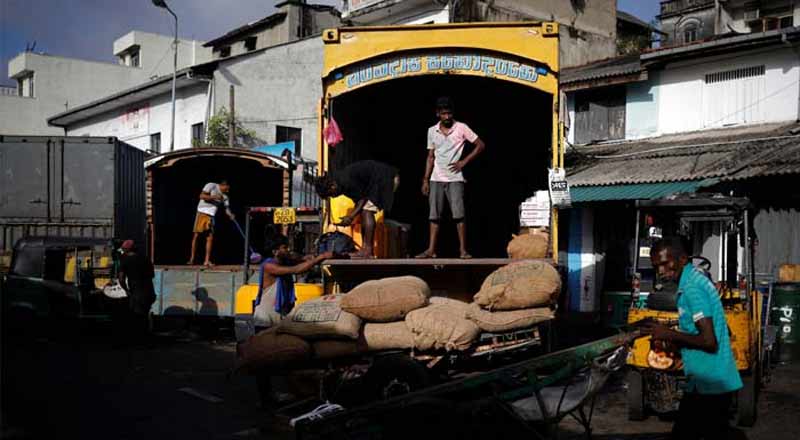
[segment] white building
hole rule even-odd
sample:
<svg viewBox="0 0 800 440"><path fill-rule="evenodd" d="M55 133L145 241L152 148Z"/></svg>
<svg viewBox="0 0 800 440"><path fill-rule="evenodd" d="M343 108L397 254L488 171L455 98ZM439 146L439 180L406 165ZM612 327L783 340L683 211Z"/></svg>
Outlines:
<svg viewBox="0 0 800 440"><path fill-rule="evenodd" d="M228 32L204 45L213 60L180 71L177 80L175 135L174 150L205 144L210 119L222 109L230 108L230 89L234 89L236 117L245 128L254 132L255 138L250 140L251 147L293 141L295 145L294 155L316 160L318 129L318 108L322 93L321 80L324 47L319 34L324 27L339 25L339 13L335 8L296 1L288 1L277 4L278 12ZM163 76L69 110L52 112L48 120L50 125L60 127L69 135L114 136L141 149L156 153L167 152L170 146L171 104L171 75ZM129 45L120 48L118 53L125 54Z"/></svg>
<svg viewBox="0 0 800 440"><path fill-rule="evenodd" d="M137 31L132 31L114 42L113 51L118 63L91 61L25 51L9 61L9 77L17 81L17 92L13 93L7 90L0 94L0 134L33 135L62 134L62 130L48 125L46 119L55 114L172 72L172 55L173 37L164 36ZM202 46L203 42L184 40L178 40L178 69L211 60L211 50Z"/></svg>
<svg viewBox="0 0 800 440"><path fill-rule="evenodd" d="M629 291L633 240L633 200L666 198L677 194L706 192L748 197L755 207L751 221L758 240L754 266L758 273L773 274L778 265L800 260L800 195L796 183L800 175L800 57L800 27L792 27L742 34L712 35L704 40L652 50L641 54L608 60L562 71L560 81L568 100L567 170L574 204L563 227L583 234L568 237L563 253L574 275L568 286L575 310L591 311L596 309L601 291ZM735 284L724 262L733 261L721 238L726 232L711 226L693 235L695 251L712 260L711 278ZM744 250L742 242L732 249L742 262Z"/></svg>
<svg viewBox="0 0 800 440"><path fill-rule="evenodd" d="M245 127L256 133L255 146L294 140L296 144L295 154L312 159L316 158L317 140L317 109L321 95L322 43L320 38L314 37L212 61L181 70L178 75L176 96L175 149L189 148L204 143L209 120L221 109L229 107L229 89L233 85L235 96L235 114ZM141 149L157 153L168 152L170 143L171 105L171 74L58 114L49 118L49 123L66 131L67 135L82 136L114 136Z"/></svg>

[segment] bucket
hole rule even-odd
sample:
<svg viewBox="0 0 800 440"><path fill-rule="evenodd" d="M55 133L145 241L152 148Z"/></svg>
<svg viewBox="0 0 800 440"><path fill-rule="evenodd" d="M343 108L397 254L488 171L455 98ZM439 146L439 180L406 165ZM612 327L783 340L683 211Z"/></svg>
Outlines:
<svg viewBox="0 0 800 440"><path fill-rule="evenodd" d="M771 324L778 328L777 338L778 352L777 360L781 362L790 362L800 360L800 283L776 283L773 288L773 296L771 310Z"/></svg>

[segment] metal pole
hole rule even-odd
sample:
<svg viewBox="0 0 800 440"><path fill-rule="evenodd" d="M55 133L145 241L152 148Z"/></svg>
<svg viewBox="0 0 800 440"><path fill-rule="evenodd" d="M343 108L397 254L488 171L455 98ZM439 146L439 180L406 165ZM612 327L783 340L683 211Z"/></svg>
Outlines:
<svg viewBox="0 0 800 440"><path fill-rule="evenodd" d="M230 105L229 114L229 132L228 145L231 149L234 147L235 137L235 95L234 86L230 84L229 93L229 107Z"/></svg>
<svg viewBox="0 0 800 440"><path fill-rule="evenodd" d="M174 17L175 23L175 32L173 44L173 72L171 98L171 125L170 148L170 152L174 151L175 139L175 123L176 79L178 52L178 19L176 14L167 6L164 8Z"/></svg>
<svg viewBox="0 0 800 440"><path fill-rule="evenodd" d="M249 270L250 264L249 245L251 222L251 213L250 208L247 207L245 217L245 234L244 241L245 239L244 254L244 279L243 281L246 285L249 281Z"/></svg>

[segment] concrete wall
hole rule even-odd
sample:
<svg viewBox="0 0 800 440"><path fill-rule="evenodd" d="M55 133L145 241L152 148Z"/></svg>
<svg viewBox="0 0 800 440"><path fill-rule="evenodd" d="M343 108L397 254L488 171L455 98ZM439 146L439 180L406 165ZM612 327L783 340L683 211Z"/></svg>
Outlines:
<svg viewBox="0 0 800 440"><path fill-rule="evenodd" d="M161 133L161 152L168 152L170 143L171 109L171 93L165 93L160 96L92 118L70 127L67 134L71 136L113 136L142 150L150 150L150 134ZM207 84L200 84L177 89L176 96L175 150L191 148L191 125L205 121L207 102Z"/></svg>
<svg viewBox="0 0 800 440"><path fill-rule="evenodd" d="M693 61L688 61L670 65L660 74L659 89L658 132L662 134L697 130L720 127L731 121L741 121L745 115L747 124L788 121L792 121L798 119L798 89L800 81L800 69L797 56L790 48L740 53ZM713 104L708 85L703 81L706 74L760 65L765 65L765 75L758 81L764 81L756 95L744 95L739 99L734 99L725 111L726 120L709 115L708 106Z"/></svg>
<svg viewBox="0 0 800 440"><path fill-rule="evenodd" d="M117 56L134 46L139 46L140 68L148 78L152 76L160 76L171 74L173 70L173 60L172 49L173 37L139 31L132 31L113 42L113 53ZM193 65L210 61L212 57L211 49L202 46L202 41L178 39L178 60L177 64L178 70Z"/></svg>
<svg viewBox="0 0 800 440"><path fill-rule="evenodd" d="M115 41L114 50L124 50L135 44L140 45L141 67L130 67L112 63L91 61L29 52L20 54L9 62L9 76L26 75L33 71L35 89L33 98L0 95L0 134L39 135L49 135L64 134L61 128L48 126L46 120L54 115L148 81L151 77L172 73L171 37L134 31ZM200 63L210 59L210 52L198 44L182 39L179 43L179 69L195 62Z"/></svg>
<svg viewBox="0 0 800 440"><path fill-rule="evenodd" d="M681 15L675 15L661 19L661 30L667 34L666 40L661 43L664 45L677 45L685 43L683 32L687 26L695 26L697 30L696 37L696 41L715 35L715 22L716 11L712 2L710 7L705 9L694 11Z"/></svg>
<svg viewBox="0 0 800 440"><path fill-rule="evenodd" d="M599 0L588 2L577 2L558 0L497 0L495 1L477 1L469 2L472 9L466 21L512 21L529 20L556 21L562 25L560 32L560 68L577 66L615 56L617 51L616 40L616 0Z"/></svg>
<svg viewBox="0 0 800 440"><path fill-rule="evenodd" d="M317 142L318 106L322 96L321 77L323 57L323 43L318 36L271 48L257 54L221 62L214 76L216 92L214 106L215 110L229 106L229 86L234 84L236 114L246 127L255 131L259 139L265 144L275 143L276 125L302 128L302 157L317 159Z"/></svg>
<svg viewBox="0 0 800 440"><path fill-rule="evenodd" d="M656 135L658 131L659 101L658 72L652 72L649 77L649 81L632 83L627 85L626 96L626 120L625 125L626 129L625 136L626 139L632 139L648 137Z"/></svg>
<svg viewBox="0 0 800 440"><path fill-rule="evenodd" d="M26 98L10 96L0 96L0 134L34 135L41 134L62 134L62 129L47 126L46 119L65 110L116 92L147 80L145 70L138 68L132 68L109 63L97 62L31 53L22 53L9 62L9 72L17 72L21 64L23 70L34 72L35 89L33 98Z"/></svg>

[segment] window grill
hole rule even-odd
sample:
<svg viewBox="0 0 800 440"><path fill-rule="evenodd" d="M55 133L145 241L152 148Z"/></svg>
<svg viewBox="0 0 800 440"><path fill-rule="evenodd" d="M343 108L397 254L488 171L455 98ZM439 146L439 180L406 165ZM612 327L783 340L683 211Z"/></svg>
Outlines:
<svg viewBox="0 0 800 440"><path fill-rule="evenodd" d="M765 68L764 64L759 66L754 66L719 72L708 74L705 75L705 83L709 84L743 79L753 77L765 75Z"/></svg>

